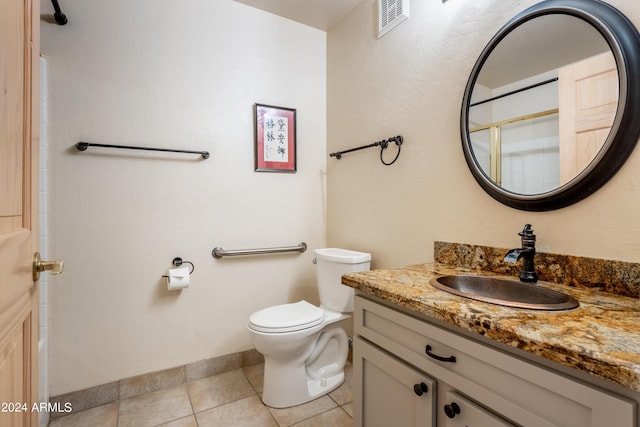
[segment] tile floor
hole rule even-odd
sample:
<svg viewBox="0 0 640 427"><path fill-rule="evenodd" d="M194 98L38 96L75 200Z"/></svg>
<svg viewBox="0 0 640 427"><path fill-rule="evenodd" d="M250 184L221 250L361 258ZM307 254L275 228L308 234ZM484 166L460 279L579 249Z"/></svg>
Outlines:
<svg viewBox="0 0 640 427"><path fill-rule="evenodd" d="M352 367L350 363L345 367L346 378L344 384L329 394L305 404L291 408L279 409L266 407L260 400L262 389L264 364L257 364L192 381L157 391L151 392L71 414L53 420L49 423L49 427L71 427L132 426L136 427L151 426L176 427L209 426L239 427L252 426L340 427L352 425L352 398L351 381Z"/></svg>

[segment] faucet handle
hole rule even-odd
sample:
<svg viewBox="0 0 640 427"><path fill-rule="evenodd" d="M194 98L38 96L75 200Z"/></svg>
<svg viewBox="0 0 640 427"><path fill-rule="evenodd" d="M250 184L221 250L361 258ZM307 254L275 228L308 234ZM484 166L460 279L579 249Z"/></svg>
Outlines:
<svg viewBox="0 0 640 427"><path fill-rule="evenodd" d="M525 224L524 228L523 229L520 233L518 233L521 238L523 248L526 247L535 247L536 237L531 227L531 224Z"/></svg>
<svg viewBox="0 0 640 427"><path fill-rule="evenodd" d="M534 236L531 224L525 224L525 225L522 231L518 233L519 236L524 237L533 237L535 240L535 234Z"/></svg>

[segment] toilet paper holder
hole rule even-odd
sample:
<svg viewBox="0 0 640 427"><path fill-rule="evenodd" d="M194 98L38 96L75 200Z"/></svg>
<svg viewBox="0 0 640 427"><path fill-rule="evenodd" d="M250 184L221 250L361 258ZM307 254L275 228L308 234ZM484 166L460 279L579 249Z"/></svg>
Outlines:
<svg viewBox="0 0 640 427"><path fill-rule="evenodd" d="M195 267L193 263L189 261L185 261L181 258L179 257L175 257L172 261L172 265L176 267L180 267L184 264L188 264L192 267L191 268L189 272L190 276L194 271ZM167 278L168 278L168 275L164 275L160 277Z"/></svg>

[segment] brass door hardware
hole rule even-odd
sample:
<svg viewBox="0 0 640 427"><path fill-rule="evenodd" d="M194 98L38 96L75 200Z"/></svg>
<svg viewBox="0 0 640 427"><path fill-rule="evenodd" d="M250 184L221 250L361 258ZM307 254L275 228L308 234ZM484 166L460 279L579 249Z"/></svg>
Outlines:
<svg viewBox="0 0 640 427"><path fill-rule="evenodd" d="M52 275L57 275L62 273L64 268L64 260L47 261L43 261L40 256L39 251L34 254L33 260L32 275L34 281L39 281L40 273L44 271L50 271Z"/></svg>

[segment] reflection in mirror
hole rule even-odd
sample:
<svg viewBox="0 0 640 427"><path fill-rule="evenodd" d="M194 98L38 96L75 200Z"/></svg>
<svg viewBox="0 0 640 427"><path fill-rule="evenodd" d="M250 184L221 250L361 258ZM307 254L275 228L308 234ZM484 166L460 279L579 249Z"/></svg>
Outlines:
<svg viewBox="0 0 640 427"><path fill-rule="evenodd" d="M482 51L472 70L463 95L460 125L463 152L471 173L483 190L496 200L510 207L532 211L543 211L562 208L584 199L606 184L624 164L640 137L640 34L631 21L611 5L599 0L545 0L528 8L514 17L495 34Z"/></svg>
<svg viewBox="0 0 640 427"><path fill-rule="evenodd" d="M555 190L569 182L591 163L607 139L617 110L619 94L618 74L614 57L605 38L591 24L577 17L564 14L551 14L527 21L518 26L497 44L483 65L471 93L468 116L469 141L478 165L486 176L498 186L509 192L526 195L535 195Z"/></svg>

